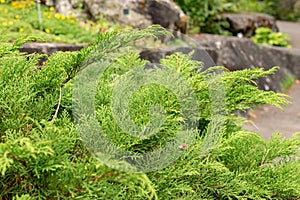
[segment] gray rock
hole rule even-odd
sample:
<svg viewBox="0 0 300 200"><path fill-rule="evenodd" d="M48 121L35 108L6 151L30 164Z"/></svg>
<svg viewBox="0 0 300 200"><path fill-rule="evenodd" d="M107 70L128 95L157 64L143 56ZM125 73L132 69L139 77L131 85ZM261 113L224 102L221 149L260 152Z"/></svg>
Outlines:
<svg viewBox="0 0 300 200"><path fill-rule="evenodd" d="M84 45L65 44L51 43L39 43L36 42L32 43L27 43L21 46L19 49L20 52L24 52L29 54L34 53L45 54L49 55L54 53L58 51L77 51L85 47ZM44 56L40 58L38 64L40 66L42 66L45 61L47 60L47 56Z"/></svg>
<svg viewBox="0 0 300 200"><path fill-rule="evenodd" d="M265 27L270 28L274 31L276 32L278 31L278 27L277 27L275 18L271 16L266 14L256 13L231 13L227 14L223 14L221 19L228 22L230 26L227 30L235 35L239 34L239 33L243 34L244 37L250 37L255 34L255 30L259 27Z"/></svg>
<svg viewBox="0 0 300 200"><path fill-rule="evenodd" d="M122 0L124 1L116 0L47 0L46 4L49 6L55 6L55 10L59 13L66 16L73 14L79 19L83 20L88 19L95 20L101 15L110 21L124 26L128 25L137 28L145 28L153 24L158 24L167 29L172 30L179 31L183 33L187 32L188 21L188 17L184 13L172 0ZM83 6L83 11L79 11L77 8Z"/></svg>
<svg viewBox="0 0 300 200"><path fill-rule="evenodd" d="M198 47L192 47L188 46L180 47L173 47L155 50L144 50L140 53L140 57L150 61L146 68L150 68L154 65L160 67L159 62L160 59L172 54L175 52L181 52L186 54L195 51L192 59L202 61L205 65L204 69L217 65L225 66L228 69L232 71L256 67L267 69L269 69L274 66L279 66L280 70L273 75L258 80L257 83L259 88L265 90L270 90L280 92L281 90L280 83L284 77L293 75L298 79L300 79L300 49L289 48L268 46L266 45L257 46L249 39L214 35L204 34L192 37L198 43ZM21 52L33 53L35 52L45 54L51 54L57 51L74 51L79 50L85 46L83 45L60 44L38 43L27 43L20 48Z"/></svg>
<svg viewBox="0 0 300 200"><path fill-rule="evenodd" d="M75 11L72 6L71 2L68 0L55 0L55 8L56 12L60 13L60 14L65 16L69 16L73 13L74 15Z"/></svg>
<svg viewBox="0 0 300 200"><path fill-rule="evenodd" d="M182 32L186 32L188 20L187 16L183 12L173 1L169 0L126 0L122 1L118 0L83 0L86 6L88 11L93 17L95 19L101 14L110 21L123 25L127 25L131 26L135 28L144 28L152 24L158 24L165 28L173 30L178 30Z"/></svg>
<svg viewBox="0 0 300 200"><path fill-rule="evenodd" d="M154 24L159 24L163 27L172 30L178 30L181 32L186 33L187 31L188 19L186 15L184 13L173 1L167 0L148 0L147 3L148 14L150 15Z"/></svg>
<svg viewBox="0 0 300 200"><path fill-rule="evenodd" d="M39 43L35 42L33 43L27 43L22 46L19 48L20 52L32 53L47 54L49 55L58 51L77 51L85 47L85 45L64 44L54 43Z"/></svg>
<svg viewBox="0 0 300 200"><path fill-rule="evenodd" d="M216 65L214 61L215 60L217 60L217 54L215 50L211 48L205 47L173 47L169 48L152 50L145 50L140 53L140 57L143 59L150 61L152 63L159 63L161 59L176 52L181 52L185 54L187 54L193 51L194 52L192 58L193 60L197 60L203 62L204 66L203 70Z"/></svg>
<svg viewBox="0 0 300 200"><path fill-rule="evenodd" d="M144 12L146 13L146 8L141 8L139 2L140 1L132 1L108 0L110 1L104 0L84 0L84 2L88 10L95 19L101 14L102 15L107 19L110 21L123 25L128 25L137 28L144 28L152 24L151 18L150 15L144 14L140 14ZM136 11L139 10L139 12Z"/></svg>
<svg viewBox="0 0 300 200"><path fill-rule="evenodd" d="M269 69L275 66L279 66L281 68L274 74L256 81L260 89L266 90L270 90L278 92L282 91L280 83L286 76L296 76L297 79L300 79L300 49L292 49L281 47L276 47L265 45L259 46L253 43L251 39L206 34L202 34L193 37L199 47L172 47L163 49L149 50L145 50L140 53L140 57L154 63L159 63L160 59L172 54L175 52L181 52L186 54L195 51L192 59L202 61L205 65L204 69L217 65L225 67L231 71L240 70L251 68L260 68Z"/></svg>
<svg viewBox="0 0 300 200"><path fill-rule="evenodd" d="M266 78L262 78L257 81L258 85L260 89L277 91L281 91L280 84L281 80L286 76L294 75L298 79L300 79L300 49L292 49L281 47L276 47L265 45L259 46L253 43L251 39L234 37L216 36L206 34L193 38L203 45L211 48L216 50L217 56L216 64L224 66L230 70L239 70L256 67L260 68L269 69L275 66L279 66L280 70L273 75L269 76Z"/></svg>
<svg viewBox="0 0 300 200"><path fill-rule="evenodd" d="M272 57L275 55L281 54L283 56L279 58L278 59L278 65L286 68L290 71L291 71L293 75L295 75L298 80L300 80L300 48L296 49L290 48L292 49L284 48L274 47L270 52L270 53ZM271 47L267 47L265 48L269 48Z"/></svg>

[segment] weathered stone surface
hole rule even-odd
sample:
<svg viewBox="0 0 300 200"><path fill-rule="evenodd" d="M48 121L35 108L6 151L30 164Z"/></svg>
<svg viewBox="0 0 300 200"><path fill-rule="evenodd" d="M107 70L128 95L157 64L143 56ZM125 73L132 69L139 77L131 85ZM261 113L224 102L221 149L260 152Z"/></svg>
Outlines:
<svg viewBox="0 0 300 200"><path fill-rule="evenodd" d="M84 0L86 6L89 13L95 18L100 14L109 20L113 22L118 23L122 25L128 25L137 28L144 28L152 24L159 24L163 27L169 29L175 30L179 30L182 32L186 32L187 24L187 16L183 12L173 1L169 0L129 0L125 1L115 0Z"/></svg>
<svg viewBox="0 0 300 200"><path fill-rule="evenodd" d="M60 13L61 15L68 16L72 14L73 13L75 13L75 11L72 6L71 2L68 0L55 0L55 8L56 12Z"/></svg>
<svg viewBox="0 0 300 200"><path fill-rule="evenodd" d="M266 14L256 13L250 13L252 14L246 13L230 13L228 14L224 14L222 15L222 19L226 21L230 24L230 26L227 31L229 31L235 35L242 33L244 37L250 37L254 34L256 29L259 27L265 27L270 28L274 31L278 32L278 27L277 27L275 18L271 16Z"/></svg>
<svg viewBox="0 0 300 200"><path fill-rule="evenodd" d="M144 28L152 24L152 23L150 15L144 14L140 14L142 13L146 13L146 7L142 7L139 1L128 1L112 0L106 1L108 0L85 0L84 2L88 10L94 18L98 17L100 14L102 15L110 21L121 24L122 25L128 25L137 28Z"/></svg>
<svg viewBox="0 0 300 200"><path fill-rule="evenodd" d="M63 44L48 43L27 43L20 47L20 52L34 53L47 54L49 55L58 51L76 51L81 49L85 47L84 45Z"/></svg>
<svg viewBox="0 0 300 200"><path fill-rule="evenodd" d="M217 60L217 56L218 56L215 50L211 48L205 47L172 47L170 48L161 49L153 50L145 50L140 53L140 57L143 59L150 61L152 63L159 63L160 59L161 59L176 52L181 52L185 54L187 54L193 51L194 53L192 57L193 61L194 60L202 61L204 63L204 67L203 70L216 65L214 61Z"/></svg>
<svg viewBox="0 0 300 200"><path fill-rule="evenodd" d="M146 6L148 10L148 14L151 16L153 24L160 24L162 27L173 30L179 30L184 33L188 32L187 31L187 23L188 18L187 17L184 13L173 1L169 0L148 0Z"/></svg>
<svg viewBox="0 0 300 200"><path fill-rule="evenodd" d="M45 4L49 6L55 6L55 10L59 13L66 16L72 14L81 20L88 19L96 20L100 14L110 21L116 23L123 25L127 25L131 26L135 28L145 28L153 24L158 24L167 29L179 31L183 33L187 33L188 18L180 8L171 0L125 0L123 1L117 0L51 0L45 0ZM77 8L82 6L84 8L80 12Z"/></svg>
<svg viewBox="0 0 300 200"><path fill-rule="evenodd" d="M193 38L203 45L212 48L216 50L217 54L217 60L215 60L216 64L224 66L230 70L240 70L255 67L269 69L275 66L279 66L280 70L273 75L269 76L266 78L262 78L257 81L258 85L260 89L277 91L281 91L280 83L283 78L288 75L294 75L300 80L300 49L292 49L281 47L276 47L264 45L258 46L253 43L250 39L233 37L217 36L205 34Z"/></svg>
<svg viewBox="0 0 300 200"><path fill-rule="evenodd" d="M274 55L278 54L278 51L283 53L281 54L285 55L280 60L279 66L285 66L288 70L292 72L293 76L294 74L299 81L300 79L300 49L287 49L281 50L283 49L274 48L273 51ZM286 60L288 62L283 62Z"/></svg>
<svg viewBox="0 0 300 200"><path fill-rule="evenodd" d="M211 66L220 65L225 67L232 71L245 69L255 67L269 69L274 66L279 66L280 70L273 75L258 80L257 82L260 89L267 90L271 90L279 92L281 91L280 84L281 80L286 76L294 75L298 79L300 79L300 49L266 46L268 45L257 46L249 39L245 38L229 37L205 34L201 34L192 38L199 43L199 47L173 47L156 50L145 50L140 53L140 57L149 61L152 62L145 68L153 66L151 63L158 63L160 59L172 54L175 52L182 52L186 54L195 51L192 59L202 61L205 65L205 70ZM35 52L45 54L51 54L57 51L74 51L79 50L85 46L83 45L57 44L41 43L30 43L23 45L20 49L21 52L33 53Z"/></svg>
<svg viewBox="0 0 300 200"><path fill-rule="evenodd" d="M280 47L275 47L264 45L258 46L253 43L252 40L245 38L230 37L206 34L201 34L192 38L197 41L200 46L196 47L175 47L156 50L145 50L140 53L141 58L148 60L153 63L159 63L159 60L175 52L182 52L186 54L195 51L192 59L204 62L205 66L205 69L217 65L224 66L231 71L247 69L248 68L260 68L269 69L275 66L279 66L281 69L274 74L264 78L260 78L257 82L259 88L265 90L270 90L279 92L281 91L280 82L287 76L295 75L297 79L300 79L300 49L292 49Z"/></svg>
<svg viewBox="0 0 300 200"><path fill-rule="evenodd" d="M220 65L222 65L231 70L239 70L244 69L251 66L260 67L265 67L267 66L272 67L273 62L269 63L271 60L267 59L263 61L265 57L266 52L263 52L260 47L254 44L250 39L244 38L241 39L236 37L221 37L217 39L219 37L212 36L212 39L206 39L211 36L207 35L203 42L202 37L198 37L199 42L206 46L208 46L216 50L219 56L216 62Z"/></svg>

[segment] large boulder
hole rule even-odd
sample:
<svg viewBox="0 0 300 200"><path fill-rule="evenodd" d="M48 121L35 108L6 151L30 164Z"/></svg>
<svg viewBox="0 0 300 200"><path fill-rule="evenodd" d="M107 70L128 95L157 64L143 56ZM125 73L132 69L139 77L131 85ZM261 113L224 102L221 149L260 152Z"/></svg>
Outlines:
<svg viewBox="0 0 300 200"><path fill-rule="evenodd" d="M288 76L294 76L298 79L300 79L300 49L287 48L281 47L277 47L266 45L261 45L259 46L253 43L251 39L245 38L229 37L204 34L204 35L193 38L203 45L211 48L215 49L218 55L217 57L216 64L224 66L230 70L241 70L249 68L260 68L269 69L275 66L279 66L280 70L273 75L263 78L262 78L257 81L259 89L270 90L281 92L280 82Z"/></svg>
<svg viewBox="0 0 300 200"><path fill-rule="evenodd" d="M128 25L137 28L144 28L152 24L151 16L146 13L146 8L139 0L133 1L128 1L112 0L106 1L108 0L84 0L85 5L90 13L95 20L100 14L110 21L123 25Z"/></svg>
<svg viewBox="0 0 300 200"><path fill-rule="evenodd" d="M222 20L224 20L229 23L229 28L226 29L230 32L234 34L233 35L243 34L244 37L250 37L255 34L255 30L259 27L266 27L271 29L276 32L278 31L278 27L277 27L275 18L271 16L266 14L256 13L229 13L227 14L223 14L222 16Z"/></svg>
<svg viewBox="0 0 300 200"><path fill-rule="evenodd" d="M217 60L217 56L218 56L215 50L211 48L207 47L172 47L168 48L151 50L144 50L140 52L140 56L141 58L149 61L152 63L159 63L161 59L176 52L180 52L186 54L193 52L192 58L191 59L199 61L201 61L205 64L203 70L216 65L215 62Z"/></svg>
<svg viewBox="0 0 300 200"><path fill-rule="evenodd" d="M183 33L187 33L188 18L180 8L171 0L147 0L146 3L147 11L149 15L150 15L152 19L152 23L156 24L160 24L163 27L172 30L178 30Z"/></svg>
<svg viewBox="0 0 300 200"><path fill-rule="evenodd" d="M56 11L63 15L68 15L72 14L81 20L82 18L95 20L101 15L110 21L116 23L123 25L127 25L131 26L135 28L145 28L153 24L158 24L167 29L178 31L185 33L187 32L188 20L188 16L171 0L126 0L122 1L118 0L45 0L45 4L49 6L55 6ZM78 8L84 8L80 12Z"/></svg>

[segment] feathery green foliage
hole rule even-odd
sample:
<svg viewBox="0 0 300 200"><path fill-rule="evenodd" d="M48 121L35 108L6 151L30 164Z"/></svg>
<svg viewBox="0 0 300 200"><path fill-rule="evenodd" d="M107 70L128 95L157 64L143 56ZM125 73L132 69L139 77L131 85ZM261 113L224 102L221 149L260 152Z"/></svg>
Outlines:
<svg viewBox="0 0 300 200"><path fill-rule="evenodd" d="M165 32L156 26L139 31L130 31L119 33L109 33L102 35L94 45L77 52L59 52L50 56L44 65L37 66L40 55L35 54L27 55L18 52L16 44L1 44L0 49L0 159L0 198L6 199L171 199L295 199L300 197L300 164L298 159L300 141L297 135L290 139L285 139L276 133L270 141L264 141L255 133L247 133L235 122L234 111L247 109L259 104L272 104L279 107L287 102L284 95L258 90L253 81L258 78L273 73L276 68L270 70L254 69L233 72L225 71L220 75L225 86L227 115L221 137L214 147L204 156L200 156L205 134L211 119L211 101L208 86L214 82L206 81L211 73L194 71L202 67L203 63L191 60L190 56L177 53L166 58L161 61L164 66L175 70L187 79L197 96L200 110L199 129L196 137L192 144L183 150L184 154L175 162L161 170L145 173L126 173L108 167L94 158L83 145L72 115L72 96L74 79L89 58L88 62L117 48L120 43L124 45L147 36L154 36ZM159 133L149 138L134 138L123 132L114 121L110 108L113 83L131 69L138 68L146 62L140 59L136 51L131 50L127 52L122 52L121 56L115 59L99 81L96 99L97 117L106 135L114 143L127 150L138 152L144 152L160 147L173 138L181 118L180 106L174 94L166 88L155 84L142 87L131 96L130 111L135 123L142 125L149 123L149 108L156 103L162 104L165 108L167 119ZM93 53L96 49L98 54Z"/></svg>

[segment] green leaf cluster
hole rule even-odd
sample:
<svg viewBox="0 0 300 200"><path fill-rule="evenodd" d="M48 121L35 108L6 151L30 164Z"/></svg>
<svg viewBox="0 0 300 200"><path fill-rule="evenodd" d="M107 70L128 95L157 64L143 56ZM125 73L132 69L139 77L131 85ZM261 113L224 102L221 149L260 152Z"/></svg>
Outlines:
<svg viewBox="0 0 300 200"><path fill-rule="evenodd" d="M274 32L269 28L261 27L256 29L255 34L252 38L253 41L257 44L266 44L274 46L287 47L291 47L291 46L288 42L289 38L290 39L288 35L280 32Z"/></svg>

